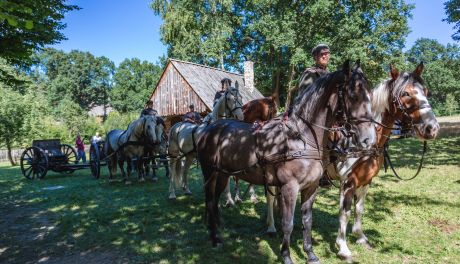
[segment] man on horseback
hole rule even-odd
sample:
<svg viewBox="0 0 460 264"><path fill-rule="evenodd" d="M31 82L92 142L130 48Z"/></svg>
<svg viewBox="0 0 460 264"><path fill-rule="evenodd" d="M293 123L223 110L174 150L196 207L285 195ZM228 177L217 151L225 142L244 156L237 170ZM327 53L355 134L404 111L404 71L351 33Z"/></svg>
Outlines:
<svg viewBox="0 0 460 264"><path fill-rule="evenodd" d="M306 69L303 73L300 79L299 86L298 86L300 91L307 88L312 84L319 78L324 75L328 73L327 67L330 57L330 51L328 46L324 44L320 44L313 48L311 53L315 61L315 65ZM320 187L328 188L332 185L327 174L327 171L325 171L322 176L319 183Z"/></svg>
<svg viewBox="0 0 460 264"><path fill-rule="evenodd" d="M144 116L145 115L152 115L156 116L158 114L157 110L153 109L153 101L151 100L149 100L146 105L148 106L142 110L140 117Z"/></svg>
<svg viewBox="0 0 460 264"><path fill-rule="evenodd" d="M189 109L190 111L185 114L183 118L183 121L195 124L200 124L201 122L201 117L199 113L195 111L194 110L194 106L192 103L189 107Z"/></svg>
<svg viewBox="0 0 460 264"><path fill-rule="evenodd" d="M227 78L225 78L221 80L221 90L216 92L213 103L213 108L217 102L222 95L224 95L224 94L228 88L229 87L231 86L231 80Z"/></svg>
<svg viewBox="0 0 460 264"><path fill-rule="evenodd" d="M328 46L324 44L320 44L313 48L311 53L315 61L315 65L306 69L303 73L300 79L299 85L299 89L302 90L306 88L316 81L315 80L324 75L328 73L327 67L330 57L330 51Z"/></svg>

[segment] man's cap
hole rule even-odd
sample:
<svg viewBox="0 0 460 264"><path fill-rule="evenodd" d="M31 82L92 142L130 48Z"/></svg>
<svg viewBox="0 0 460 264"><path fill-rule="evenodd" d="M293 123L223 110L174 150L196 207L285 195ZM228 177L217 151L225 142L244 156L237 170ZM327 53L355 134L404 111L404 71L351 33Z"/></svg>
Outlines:
<svg viewBox="0 0 460 264"><path fill-rule="evenodd" d="M148 105L153 104L153 101L152 100L148 100L146 104Z"/></svg>
<svg viewBox="0 0 460 264"><path fill-rule="evenodd" d="M194 108L194 106L195 105L191 104L190 103L189 108Z"/></svg>
<svg viewBox="0 0 460 264"><path fill-rule="evenodd" d="M314 56L320 53L322 51L320 50L326 49L330 50L329 49L328 45L324 44L321 44L317 45L317 46L313 48L311 52L312 56Z"/></svg>
<svg viewBox="0 0 460 264"><path fill-rule="evenodd" d="M223 78L221 81L222 85L226 82L228 82L231 86L232 81L228 78Z"/></svg>

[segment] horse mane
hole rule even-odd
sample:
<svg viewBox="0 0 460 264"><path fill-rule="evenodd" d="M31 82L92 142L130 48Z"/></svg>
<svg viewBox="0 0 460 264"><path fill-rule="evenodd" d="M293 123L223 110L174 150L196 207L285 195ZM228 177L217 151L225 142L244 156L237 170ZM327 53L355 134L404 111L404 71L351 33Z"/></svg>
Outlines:
<svg viewBox="0 0 460 264"><path fill-rule="evenodd" d="M303 117L307 120L313 120L317 115L319 109L325 105L334 91L334 87L329 87L334 85L338 82L345 79L345 74L340 70L335 72L326 74L322 76L318 79L312 84L301 91L295 99L293 105L292 112L298 115Z"/></svg>
<svg viewBox="0 0 460 264"><path fill-rule="evenodd" d="M423 79L418 76L414 73L402 72L396 80L390 78L383 81L372 91L372 110L374 113L374 119L379 122L381 121L381 113L389 109L390 95L393 99L399 97L408 83L412 83L417 82L424 85Z"/></svg>

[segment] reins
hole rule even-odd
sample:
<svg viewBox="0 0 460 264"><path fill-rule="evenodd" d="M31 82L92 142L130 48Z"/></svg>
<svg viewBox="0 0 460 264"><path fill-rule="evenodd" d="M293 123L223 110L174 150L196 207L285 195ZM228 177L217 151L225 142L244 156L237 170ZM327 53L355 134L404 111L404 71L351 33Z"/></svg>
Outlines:
<svg viewBox="0 0 460 264"><path fill-rule="evenodd" d="M388 164L391 169L396 177L400 180L407 181L412 180L417 177L421 170L423 163L425 154L427 150L427 141L424 141L422 153L422 157L421 157L419 165L417 171L414 176L411 177L406 179L401 177L396 171L391 161L389 153L389 146L388 142L390 142L388 140L385 144L384 149L384 160L386 164ZM385 167L385 173L387 170L387 165Z"/></svg>

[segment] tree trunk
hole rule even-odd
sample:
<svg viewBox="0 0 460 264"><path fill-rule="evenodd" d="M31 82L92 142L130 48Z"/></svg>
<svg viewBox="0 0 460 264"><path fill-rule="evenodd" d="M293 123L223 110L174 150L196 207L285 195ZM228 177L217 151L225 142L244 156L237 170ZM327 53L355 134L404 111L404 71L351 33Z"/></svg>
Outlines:
<svg viewBox="0 0 460 264"><path fill-rule="evenodd" d="M272 60L277 62L273 63L272 80L272 92L271 96L272 96L277 106L281 105L280 104L279 96L280 84L280 80L281 68L280 70L281 64L281 58L282 54L280 53L274 53L275 58L276 59Z"/></svg>
<svg viewBox="0 0 460 264"><path fill-rule="evenodd" d="M11 145L8 141L7 144L7 152L8 158L12 166L16 166L16 163L14 159L13 158L11 151L12 151L11 146Z"/></svg>
<svg viewBox="0 0 460 264"><path fill-rule="evenodd" d="M287 90L286 102L285 107L285 111L289 111L288 110L292 101L292 97L295 92L296 91L298 86L296 85L292 85L295 74L294 64L291 64L290 67L288 75L289 75L289 78Z"/></svg>

